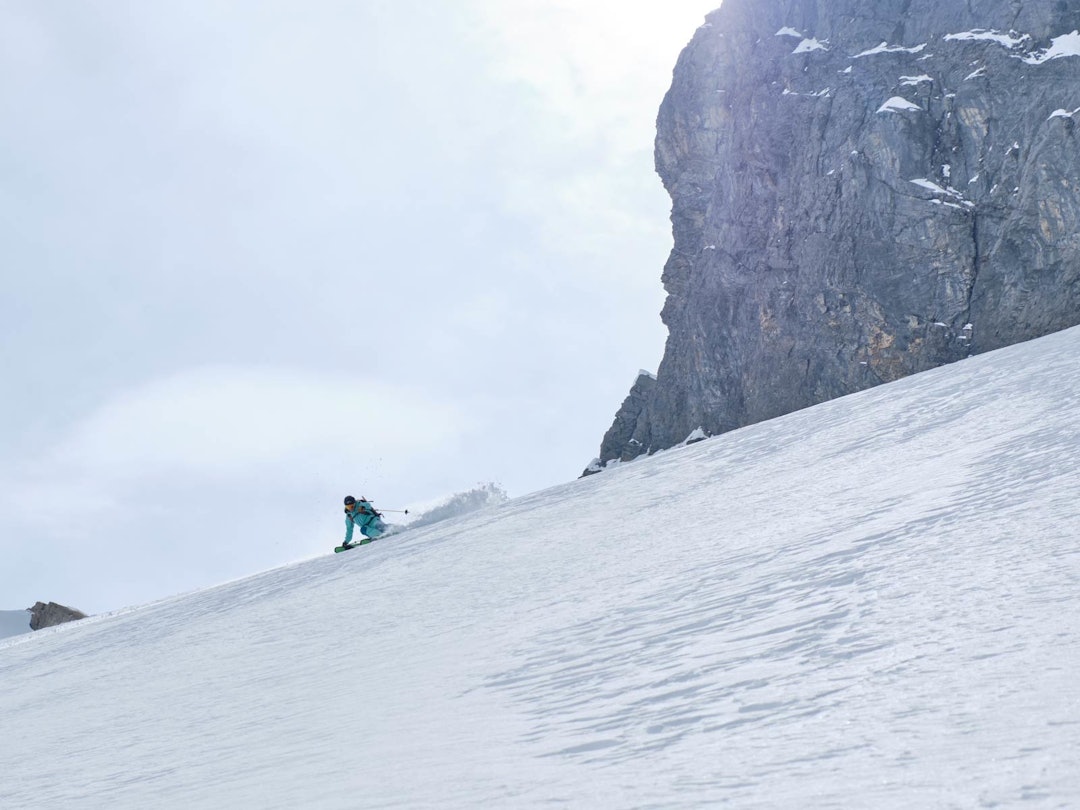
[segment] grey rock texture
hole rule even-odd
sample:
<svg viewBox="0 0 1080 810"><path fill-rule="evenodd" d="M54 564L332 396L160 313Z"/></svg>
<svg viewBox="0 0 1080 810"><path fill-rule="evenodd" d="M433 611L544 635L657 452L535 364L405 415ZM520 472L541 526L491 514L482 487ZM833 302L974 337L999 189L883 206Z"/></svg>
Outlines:
<svg viewBox="0 0 1080 810"><path fill-rule="evenodd" d="M86 618L86 614L75 609L52 602L47 603L37 602L34 606L28 609L31 613L30 626L33 631L80 619Z"/></svg>
<svg viewBox="0 0 1080 810"><path fill-rule="evenodd" d="M599 472L603 469L602 465L616 459L622 461L631 460L641 453L644 448L639 446L637 436L648 430L648 420L647 406L655 389L656 377L645 371L641 371L632 386L630 392L617 413L614 422L605 435L601 445L601 455L585 469L583 476Z"/></svg>
<svg viewBox="0 0 1080 810"><path fill-rule="evenodd" d="M696 428L712 435L1080 323L1080 0L1035 3L998 0L725 0L682 52L658 117L655 166L672 199L674 247L661 276L668 296L661 316L670 334L654 387L624 403L593 467L679 444Z"/></svg>

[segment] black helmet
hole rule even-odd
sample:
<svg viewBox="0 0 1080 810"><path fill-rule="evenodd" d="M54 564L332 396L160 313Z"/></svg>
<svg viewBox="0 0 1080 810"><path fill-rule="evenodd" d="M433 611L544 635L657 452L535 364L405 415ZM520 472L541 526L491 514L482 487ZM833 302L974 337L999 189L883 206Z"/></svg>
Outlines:
<svg viewBox="0 0 1080 810"><path fill-rule="evenodd" d="M344 498L344 503L346 506L351 505L356 503L356 499L350 495Z"/></svg>

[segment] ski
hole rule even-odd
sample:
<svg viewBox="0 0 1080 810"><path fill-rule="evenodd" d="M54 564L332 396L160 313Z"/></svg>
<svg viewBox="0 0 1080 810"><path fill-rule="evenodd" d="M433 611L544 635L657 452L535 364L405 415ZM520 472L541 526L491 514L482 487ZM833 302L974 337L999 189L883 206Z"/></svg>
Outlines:
<svg viewBox="0 0 1080 810"><path fill-rule="evenodd" d="M378 538L365 538L358 542L352 543L347 546L343 545L335 547L334 552L338 553L371 543Z"/></svg>

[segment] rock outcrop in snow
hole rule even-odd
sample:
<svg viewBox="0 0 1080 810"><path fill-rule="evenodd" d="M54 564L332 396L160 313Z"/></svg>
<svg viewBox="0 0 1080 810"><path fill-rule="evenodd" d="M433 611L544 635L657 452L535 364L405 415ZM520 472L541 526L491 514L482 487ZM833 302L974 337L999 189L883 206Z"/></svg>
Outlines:
<svg viewBox="0 0 1080 810"><path fill-rule="evenodd" d="M27 609L31 612L30 621L30 629L37 630L80 619L87 618L86 614L78 610L54 602L44 603L39 601L32 607Z"/></svg>
<svg viewBox="0 0 1080 810"><path fill-rule="evenodd" d="M673 249L662 274L668 296L662 315L670 334L655 384L634 389L605 438L594 468L681 443L695 428L716 434L986 351L1080 324L1080 147L1076 112L1080 96L1080 3L964 2L960 0L725 0L681 54L658 118L655 165L672 199Z"/></svg>
<svg viewBox="0 0 1080 810"><path fill-rule="evenodd" d="M631 388L630 392L617 413L613 423L603 438L600 457L594 460L585 471L585 475L601 471L602 465L613 460L630 460L640 454L641 450L638 446L635 437L647 426L644 422L647 418L647 406L655 387L656 380L655 376L643 370L639 374Z"/></svg>

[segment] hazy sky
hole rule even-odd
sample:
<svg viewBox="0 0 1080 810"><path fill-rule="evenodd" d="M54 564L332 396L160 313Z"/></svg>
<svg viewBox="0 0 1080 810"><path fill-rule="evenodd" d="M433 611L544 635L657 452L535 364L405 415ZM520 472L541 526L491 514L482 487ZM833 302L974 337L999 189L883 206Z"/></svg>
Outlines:
<svg viewBox="0 0 1080 810"><path fill-rule="evenodd" d="M655 117L678 53L719 0L635 4L590 0L250 0L165 3L0 1L0 364L0 610L54 599L95 613L208 585L330 550L343 536L341 498L350 493L403 509L492 480L515 496L572 479L590 461L639 368L655 369L663 351L661 268L670 248L669 201L651 167Z"/></svg>

